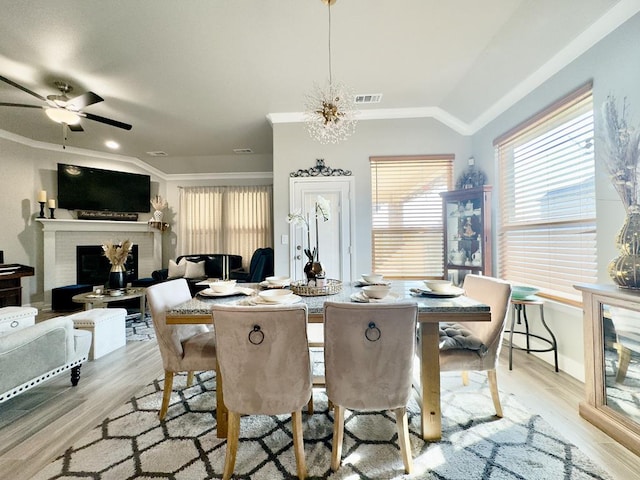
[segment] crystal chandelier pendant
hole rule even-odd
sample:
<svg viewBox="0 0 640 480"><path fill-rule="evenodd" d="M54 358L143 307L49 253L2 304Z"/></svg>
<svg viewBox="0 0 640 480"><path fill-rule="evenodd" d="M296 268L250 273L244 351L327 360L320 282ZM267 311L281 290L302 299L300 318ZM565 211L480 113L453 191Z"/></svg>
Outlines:
<svg viewBox="0 0 640 480"><path fill-rule="evenodd" d="M354 133L357 122L354 95L350 90L340 83L333 83L332 78L331 55L331 6L336 0L321 0L328 5L329 17L329 57L329 83L323 87L315 85L313 91L306 96L305 107L305 117L306 127L311 137L321 143L326 144L330 143L334 144L346 139Z"/></svg>

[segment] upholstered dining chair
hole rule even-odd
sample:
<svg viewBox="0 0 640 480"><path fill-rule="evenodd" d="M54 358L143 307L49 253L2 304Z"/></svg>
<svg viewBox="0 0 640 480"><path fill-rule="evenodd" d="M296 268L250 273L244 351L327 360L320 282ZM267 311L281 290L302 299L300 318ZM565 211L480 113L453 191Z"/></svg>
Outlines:
<svg viewBox="0 0 640 480"><path fill-rule="evenodd" d="M326 302L324 306L325 368L326 391L329 401L334 405L334 419L331 468L336 472L340 465L344 432L344 421L345 409L364 411L393 410L395 414L401 453L406 474L412 472L412 464L406 408L412 389L412 366L415 348L417 303L373 304L354 304L334 302Z"/></svg>
<svg viewBox="0 0 640 480"><path fill-rule="evenodd" d="M215 324L219 373L222 378L222 390L225 404L228 410L228 434L223 479L229 479L233 473L238 445L241 414L260 414L273 415L291 413L294 451L296 459L298 479L306 478L306 468L302 430L301 408L310 400L312 389L311 367L307 335L307 308L305 304L276 306L244 306L214 305L212 311Z"/></svg>
<svg viewBox="0 0 640 480"><path fill-rule="evenodd" d="M151 312L153 325L156 333L157 341L161 354L165 376L164 380L163 395L159 416L162 421L167 412L172 391L174 373L188 372L187 387L192 385L194 371L216 370L216 353L214 332L204 325L166 325L166 310L191 299L191 294L186 280L182 278L165 282L148 287L146 293Z"/></svg>
<svg viewBox="0 0 640 480"><path fill-rule="evenodd" d="M503 416L498 390L496 372L511 295L511 285L504 281L493 277L468 274L464 278L463 286L466 296L472 298L490 306L491 314L491 322L473 322L441 324L440 329L440 371L462 371L463 384L468 385L468 371L486 371L493 403L498 417Z"/></svg>

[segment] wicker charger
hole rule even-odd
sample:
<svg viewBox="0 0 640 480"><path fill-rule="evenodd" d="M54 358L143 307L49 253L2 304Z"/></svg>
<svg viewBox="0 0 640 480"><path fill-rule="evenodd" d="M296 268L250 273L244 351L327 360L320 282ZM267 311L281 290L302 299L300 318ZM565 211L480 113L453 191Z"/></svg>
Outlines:
<svg viewBox="0 0 640 480"><path fill-rule="evenodd" d="M303 296L319 296L330 295L338 293L342 290L342 281L335 279L326 279L325 285L320 287L307 285L306 280L300 280L292 282L290 288L295 294Z"/></svg>

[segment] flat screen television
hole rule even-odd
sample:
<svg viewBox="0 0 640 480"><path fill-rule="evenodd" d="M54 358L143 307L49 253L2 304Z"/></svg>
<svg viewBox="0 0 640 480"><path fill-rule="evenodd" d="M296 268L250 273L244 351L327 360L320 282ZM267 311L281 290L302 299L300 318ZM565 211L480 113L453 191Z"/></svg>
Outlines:
<svg viewBox="0 0 640 480"><path fill-rule="evenodd" d="M83 210L117 212L129 213L150 211L150 175L138 174L58 163L57 169L58 191L58 207L70 210Z"/></svg>

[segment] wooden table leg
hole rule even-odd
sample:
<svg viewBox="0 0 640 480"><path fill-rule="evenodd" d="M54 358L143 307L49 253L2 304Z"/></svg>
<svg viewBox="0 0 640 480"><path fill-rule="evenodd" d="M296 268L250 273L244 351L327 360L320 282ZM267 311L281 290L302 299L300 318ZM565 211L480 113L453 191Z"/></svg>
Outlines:
<svg viewBox="0 0 640 480"><path fill-rule="evenodd" d="M217 438L227 438L228 426L228 410L224 402L222 387L222 377L218 366L216 363L216 402Z"/></svg>
<svg viewBox="0 0 640 480"><path fill-rule="evenodd" d="M433 323L425 323L421 322L418 329L419 335L419 343L421 394L421 422L422 436L425 441L439 441L441 438L441 417L440 392L439 341L439 324L435 322Z"/></svg>

